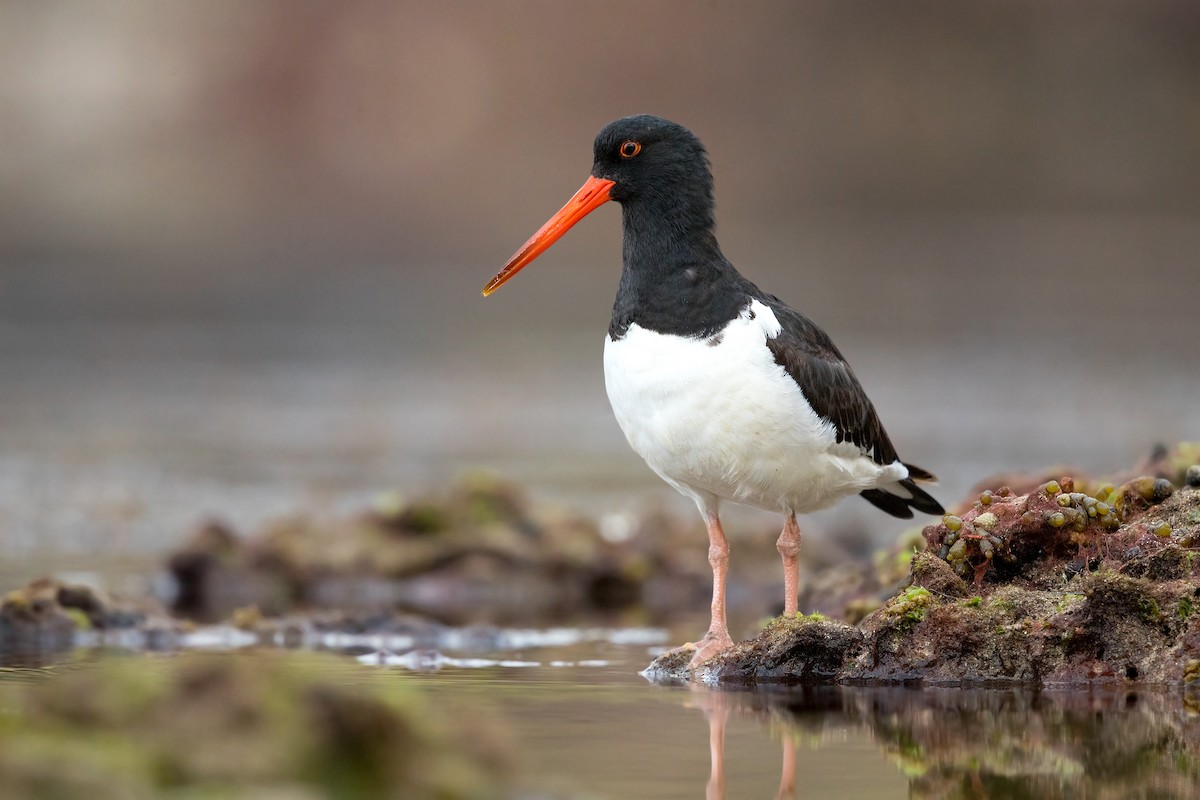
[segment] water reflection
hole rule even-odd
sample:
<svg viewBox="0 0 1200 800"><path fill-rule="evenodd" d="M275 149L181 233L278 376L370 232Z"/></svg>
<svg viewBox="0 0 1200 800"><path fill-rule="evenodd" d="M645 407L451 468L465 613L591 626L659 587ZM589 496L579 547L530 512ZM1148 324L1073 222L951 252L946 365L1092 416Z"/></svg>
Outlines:
<svg viewBox="0 0 1200 800"><path fill-rule="evenodd" d="M797 775L797 745L817 751L841 741L846 726L866 729L889 761L908 778L910 798L950 798L1011 797L1034 798L1196 797L1200 784L1200 699L1172 691L1124 690L1045 691L827 687L782 688L733 691L690 686L683 703L702 712L709 726L710 770L706 798L726 798L726 728L732 714L766 723L773 737L781 740L780 777L776 798L794 798L797 784L807 781L804 767Z"/></svg>
<svg viewBox="0 0 1200 800"><path fill-rule="evenodd" d="M755 695L711 690L694 684L689 686L691 692L686 705L700 709L708 722L709 732L710 771L705 794L706 800L724 800L726 796L725 750L726 730L731 713L735 709L751 708L751 716L758 716L760 712L745 701ZM778 800L795 797L796 769L796 747L794 739L789 735L780 736L782 743L782 763L779 787L775 796Z"/></svg>
<svg viewBox="0 0 1200 800"><path fill-rule="evenodd" d="M1168 798L1200 797L1200 698L1177 690L1123 689L1068 691L978 690L816 686L718 690L700 685L648 686L635 672L664 641L676 641L675 633L649 628L598 628L544 630L450 629L408 653L385 650L399 640L376 641L354 635L297 639L289 645L337 650L384 673L386 682L424 697L434 718L479 714L497 719L518 754L517 778L527 797L666 798L852 797L873 798ZM38 663L71 664L71 670L0 670L0 686L15 680L55 680L88 662L137 657L135 649L78 649ZM262 647L237 648L219 630L200 628L187 644L238 651L240 658L258 659L270 654Z"/></svg>

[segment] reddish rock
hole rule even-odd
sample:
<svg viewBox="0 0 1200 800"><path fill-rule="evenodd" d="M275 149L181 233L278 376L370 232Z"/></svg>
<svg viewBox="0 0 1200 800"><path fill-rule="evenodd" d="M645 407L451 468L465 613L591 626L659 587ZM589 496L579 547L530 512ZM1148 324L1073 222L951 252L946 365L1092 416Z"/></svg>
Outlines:
<svg viewBox="0 0 1200 800"><path fill-rule="evenodd" d="M1200 680L1200 488L1183 483L1178 487L1162 475L1187 476L1188 470L1168 454L1192 453L1187 444L1157 455L1158 473L1126 478L1120 485L1093 483L1086 493L1071 476L1044 481L1019 494L1006 485L986 490L922 532L929 548L913 557L907 585L853 628L840 623L803 618L770 624L761 634L689 671L685 660L655 662L653 675L713 681L868 682L967 685L1193 684Z"/></svg>

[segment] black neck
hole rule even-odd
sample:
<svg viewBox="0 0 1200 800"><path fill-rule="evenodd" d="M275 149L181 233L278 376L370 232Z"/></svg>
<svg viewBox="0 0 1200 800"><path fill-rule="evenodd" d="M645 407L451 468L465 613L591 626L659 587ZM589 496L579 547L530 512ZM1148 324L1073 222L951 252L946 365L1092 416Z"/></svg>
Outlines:
<svg viewBox="0 0 1200 800"><path fill-rule="evenodd" d="M745 282L722 254L714 234L711 203L681 204L676 197L674 202L658 204L644 200L623 203L624 265L609 331L614 340L623 337L632 323L657 332L686 336L711 336L738 314L746 302Z"/></svg>

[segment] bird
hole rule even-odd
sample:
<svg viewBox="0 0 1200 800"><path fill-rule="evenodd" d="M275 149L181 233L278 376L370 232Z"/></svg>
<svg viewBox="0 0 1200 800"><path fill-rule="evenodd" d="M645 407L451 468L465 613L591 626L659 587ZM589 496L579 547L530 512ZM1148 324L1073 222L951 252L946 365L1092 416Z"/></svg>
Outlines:
<svg viewBox="0 0 1200 800"><path fill-rule="evenodd" d="M709 630L698 640L688 645L691 669L733 645L726 618L726 586L730 547L719 517L722 500L781 512L785 522L776 543L784 571L784 614L798 611L798 560L802 535L795 516L826 508L855 493L891 516L912 519L913 513L944 514L941 504L917 484L936 480L932 473L900 459L861 383L829 336L815 323L744 277L722 253L715 234L714 185L708 153L695 134L682 125L645 113L618 119L603 127L594 140L592 171L582 187L516 252L482 290L486 298L535 259L581 219L611 200L622 206L623 266L603 351L605 387L614 415L629 444L658 476L695 503L706 525L713 585Z"/></svg>

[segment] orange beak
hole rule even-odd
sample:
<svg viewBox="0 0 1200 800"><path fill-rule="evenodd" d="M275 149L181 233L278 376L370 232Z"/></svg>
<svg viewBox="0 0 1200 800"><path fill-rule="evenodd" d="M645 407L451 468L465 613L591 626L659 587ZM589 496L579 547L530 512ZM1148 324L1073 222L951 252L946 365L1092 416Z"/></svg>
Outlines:
<svg viewBox="0 0 1200 800"><path fill-rule="evenodd" d="M611 199L609 192L616 182L591 176L566 204L556 213L520 248L482 290L483 296L488 296L548 248L581 219L598 207Z"/></svg>

